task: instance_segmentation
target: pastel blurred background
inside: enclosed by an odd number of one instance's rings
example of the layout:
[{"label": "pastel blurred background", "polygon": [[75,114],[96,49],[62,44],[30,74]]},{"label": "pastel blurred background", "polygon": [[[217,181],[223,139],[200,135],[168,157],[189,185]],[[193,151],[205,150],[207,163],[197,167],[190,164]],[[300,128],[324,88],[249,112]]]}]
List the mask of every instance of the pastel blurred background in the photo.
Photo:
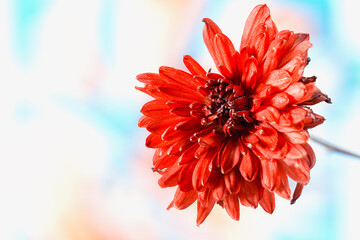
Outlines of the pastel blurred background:
[{"label": "pastel blurred background", "polygon": [[324,124],[313,130],[312,134],[359,154],[360,116],[360,38],[358,0],[281,0],[265,1],[239,0],[83,0],[0,0],[0,239],[23,240],[164,239],[359,239],[360,160],[330,151],[315,142],[311,143],[317,155],[317,164],[312,172],[312,179],[295,205],[290,205],[288,201],[278,198],[275,211],[271,216],[260,209],[241,208],[241,218],[239,222],[232,221],[218,205],[200,227],[196,227],[196,206],[183,210],[165,210],[172,198],[175,189],[161,189],[157,184],[158,175],[151,171],[153,151],[144,147],[147,130],[137,128],[141,105],[150,99],[134,89],[137,73],[156,72],[159,66],[166,65],[183,69],[182,56],[189,53],[206,68],[215,68],[202,40],[202,17],[212,18],[238,47],[246,18],[254,6],[260,3],[267,3],[271,10],[271,14],[279,29],[289,29],[299,32],[308,32],[314,45],[308,53],[312,60],[306,71],[307,76],[318,75],[318,86],[333,99],[333,105],[322,104],[314,109],[328,120]]}]

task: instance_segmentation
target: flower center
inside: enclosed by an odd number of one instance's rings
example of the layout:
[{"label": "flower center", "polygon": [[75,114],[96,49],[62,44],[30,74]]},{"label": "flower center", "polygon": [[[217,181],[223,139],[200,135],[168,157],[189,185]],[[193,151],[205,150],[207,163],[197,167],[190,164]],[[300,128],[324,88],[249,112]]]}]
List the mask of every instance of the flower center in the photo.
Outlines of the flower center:
[{"label": "flower center", "polygon": [[208,101],[205,107],[205,117],[201,120],[204,125],[211,122],[216,122],[218,126],[218,130],[222,130],[226,134],[231,136],[233,134],[237,131],[243,130],[248,128],[255,121],[249,114],[252,107],[252,103],[251,98],[244,94],[243,90],[240,86],[234,85],[225,79],[211,79],[206,83],[205,88],[210,92],[207,97]]}]

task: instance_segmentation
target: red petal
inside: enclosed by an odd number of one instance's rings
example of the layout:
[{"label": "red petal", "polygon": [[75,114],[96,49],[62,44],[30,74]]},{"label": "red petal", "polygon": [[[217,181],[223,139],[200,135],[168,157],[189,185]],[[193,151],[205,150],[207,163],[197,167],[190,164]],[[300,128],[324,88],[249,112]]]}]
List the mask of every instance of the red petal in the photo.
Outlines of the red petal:
[{"label": "red petal", "polygon": [[261,174],[261,180],[264,187],[271,191],[274,191],[281,183],[281,179],[279,173],[278,165],[277,161],[273,160],[270,161],[266,160],[261,160],[262,171]]},{"label": "red petal", "polygon": [[175,186],[178,184],[178,176],[181,169],[181,166],[177,164],[175,164],[166,170],[158,181],[159,186],[163,188]]},{"label": "red petal", "polygon": [[215,204],[215,201],[211,201],[206,207],[202,206],[200,202],[198,200],[197,207],[197,218],[196,222],[198,227],[207,217],[209,215]]},{"label": "red petal", "polygon": [[315,154],[311,146],[307,143],[303,144],[301,144],[300,147],[307,153],[305,157],[304,158],[304,159],[307,163],[311,170],[311,168],[313,168],[316,162],[316,159]]},{"label": "red petal", "polygon": [[182,138],[184,137],[184,133],[180,131],[174,129],[174,126],[171,126],[169,127],[165,130],[161,136],[162,139],[167,141],[171,141],[176,140],[180,138]]},{"label": "red petal", "polygon": [[301,104],[308,105],[313,105],[321,102],[324,101],[328,103],[332,103],[330,98],[319,89],[315,86],[315,83],[310,83],[305,85],[306,89],[306,93],[303,98],[304,99],[299,100],[299,103],[301,100]]},{"label": "red petal", "polygon": [[299,183],[306,184],[309,182],[310,178],[310,169],[306,162],[307,161],[305,161],[301,159],[297,159],[284,158],[284,159],[279,161],[280,164],[290,178]]},{"label": "red petal", "polygon": [[200,202],[203,207],[206,207],[210,205],[212,201],[216,201],[213,198],[212,194],[211,190],[212,191],[210,187],[206,188],[204,188],[206,189],[200,192],[198,192],[198,202]]},{"label": "red petal", "polygon": [[283,70],[274,70],[265,76],[261,83],[272,87],[273,92],[270,93],[272,93],[284,90],[285,89],[289,86],[292,80],[292,79],[288,72]]},{"label": "red petal", "polygon": [[142,116],[139,120],[138,125],[140,127],[146,127],[152,120],[152,119],[146,116]]},{"label": "red petal", "polygon": [[234,169],[229,172],[229,173],[224,176],[225,184],[228,190],[232,195],[232,193],[236,194],[240,191],[241,183],[241,175],[238,169],[234,168]]},{"label": "red petal", "polygon": [[193,145],[185,151],[184,152],[180,157],[179,160],[179,164],[181,165],[186,164],[192,161],[196,160],[195,155],[196,150],[199,148],[199,143],[198,145],[197,143]]},{"label": "red petal", "polygon": [[[246,21],[241,41],[240,49],[241,49],[247,46],[249,42],[249,41],[253,40],[252,35],[255,29],[258,25],[266,22],[270,17],[270,11],[268,7],[264,4],[265,5],[259,5],[255,7],[249,15]],[[274,24],[268,25],[276,28]]]},{"label": "red petal", "polygon": [[200,86],[198,82],[194,80],[192,75],[184,71],[170,67],[163,66],[159,68],[159,72],[161,76],[163,76],[167,77],[170,84],[178,85],[182,87],[193,89],[195,89],[199,86]]},{"label": "red petal", "polygon": [[293,32],[287,30],[283,30],[277,34],[275,39],[271,43],[266,54],[265,53],[264,59],[262,63],[263,68],[263,72],[262,72],[264,75],[272,71],[277,68],[279,62],[282,58],[284,54],[285,53],[291,48],[295,40],[295,37]]},{"label": "red petal", "polygon": [[161,137],[161,136],[155,134],[151,134],[147,137],[145,145],[150,148],[158,148],[166,145],[170,143],[165,142]]},{"label": "red petal", "polygon": [[202,102],[204,98],[201,94],[195,91],[189,89],[183,88],[179,86],[166,84],[159,86],[158,89],[159,91],[167,96],[172,99],[181,101],[185,100],[189,101]]},{"label": "red petal", "polygon": [[204,18],[202,21],[206,24],[205,25],[203,29],[203,38],[208,50],[212,57],[215,62],[216,64],[217,58],[216,56],[214,43],[215,35],[219,33],[222,33],[220,29],[212,20],[208,18]]},{"label": "red petal", "polygon": [[299,183],[296,186],[296,187],[293,194],[292,198],[290,202],[292,204],[294,204],[296,201],[300,196],[302,192],[304,185]]},{"label": "red petal", "polygon": [[307,115],[309,110],[303,107],[295,106],[290,106],[292,107],[288,107],[283,110],[279,120],[279,125],[284,126],[294,126],[294,125],[299,123],[303,123]]},{"label": "red petal", "polygon": [[289,88],[285,90],[285,93],[287,93],[290,100],[290,103],[297,103],[303,100],[307,90],[304,84],[300,82],[297,82],[289,86]]},{"label": "red petal", "polygon": [[270,192],[266,189],[264,188],[263,196],[261,200],[259,202],[261,206],[264,210],[270,214],[272,214],[275,208],[275,200],[274,193]]},{"label": "red petal", "polygon": [[229,141],[225,142],[224,143],[222,147],[218,156],[219,156],[221,171],[224,175],[231,171],[230,170],[234,168],[234,167],[241,159],[241,146],[240,139],[238,138],[230,138]]},{"label": "red petal", "polygon": [[196,162],[193,162],[193,163],[185,165],[181,170],[178,177],[178,181],[179,189],[184,192],[187,192],[193,189],[192,180],[193,173]]},{"label": "red petal", "polygon": [[172,117],[164,118],[160,118],[152,121],[147,125],[146,129],[150,132],[159,135],[163,134],[163,133],[169,126],[173,126],[183,119],[175,116],[170,116]]},{"label": "red petal", "polygon": [[283,66],[280,68],[283,70],[285,70],[290,73],[291,76],[293,80],[293,84],[294,83],[300,80],[302,76],[305,65],[306,67],[306,62],[303,58],[298,56],[294,58]]},{"label": "red petal", "polygon": [[276,130],[271,126],[265,123],[260,123],[257,127],[256,131],[252,132],[250,132],[257,136],[260,141],[261,141],[266,145],[272,150],[274,150],[277,145],[278,141],[278,135]]},{"label": "red petal", "polygon": [[295,144],[302,144],[307,142],[309,138],[309,135],[308,131],[304,130],[300,131],[294,132],[286,132],[282,133],[282,134],[288,142]]},{"label": "red petal", "polygon": [[250,182],[242,180],[241,188],[239,194],[238,193],[240,200],[241,204],[245,206],[251,206],[249,207],[257,208],[259,201],[261,197],[260,190],[263,191],[263,188],[260,186],[255,182]]},{"label": "red petal", "polygon": [[205,186],[205,184],[208,180],[211,173],[211,165],[213,160],[216,155],[216,148],[211,148],[208,152],[201,157],[194,169],[192,180],[194,188],[198,191],[203,186]]},{"label": "red petal", "polygon": [[325,121],[325,118],[322,116],[315,113],[312,113],[310,119],[310,121],[305,123],[305,129],[313,128],[321,124]]},{"label": "red petal", "polygon": [[[233,76],[232,63],[232,57],[235,53],[235,51],[234,47],[232,43],[228,37],[221,33],[219,33],[215,35],[214,41],[214,45],[216,58],[215,63],[218,66],[216,67],[221,66],[225,67],[228,73],[231,75],[226,77],[230,78]],[[221,69],[218,70],[226,76],[227,74],[220,71]]]},{"label": "red petal", "polygon": [[157,100],[154,100],[150,101],[145,104],[144,105],[140,111],[146,116],[153,118],[162,118],[165,116],[169,115],[169,108],[165,103],[164,101]]},{"label": "red petal", "polygon": [[187,55],[185,55],[183,59],[183,61],[188,70],[193,74],[193,75],[198,76],[205,78],[206,78],[206,72],[197,61],[194,60],[191,56]]},{"label": "red petal", "polygon": [[252,34],[253,36],[249,39],[248,46],[250,53],[250,55],[254,55],[257,60],[261,61],[269,45],[268,26],[264,23],[262,23],[257,25]]},{"label": "red petal", "polygon": [[248,58],[244,63],[242,78],[242,84],[245,89],[249,92],[252,92],[254,89],[257,82],[258,70],[257,68],[258,62],[256,58],[252,56]]},{"label": "red petal", "polygon": [[182,191],[178,188],[175,194],[174,199],[174,207],[180,210],[182,210],[188,207],[197,200],[198,195],[196,191],[192,190],[193,191],[184,192]]},{"label": "red petal", "polygon": [[276,190],[275,191],[277,194],[283,198],[288,199],[290,199],[291,195],[291,191],[288,182],[288,178],[284,170],[279,165],[279,170],[280,180],[281,178],[280,184]]},{"label": "red petal", "polygon": [[221,179],[218,179],[215,183],[213,191],[213,195],[214,199],[218,201],[223,199],[225,192],[226,189],[224,180],[222,179],[224,178],[219,178]]},{"label": "red petal", "polygon": [[291,50],[286,53],[283,57],[279,65],[280,66],[284,65],[290,61],[294,58],[299,56],[305,60],[306,60],[307,56],[307,53],[308,49],[313,45],[307,40],[309,40],[309,36],[308,34],[298,33],[299,34],[295,34],[295,41]]},{"label": "red petal", "polygon": [[258,170],[260,165],[259,160],[255,154],[247,148],[246,147],[245,153],[242,157],[242,159],[239,168],[241,174],[244,178],[244,179],[248,181],[252,181],[256,178]]},{"label": "red petal", "polygon": [[261,104],[265,105],[272,106],[280,110],[285,108],[289,103],[289,99],[287,94],[284,92],[281,92],[274,94],[270,96]]},{"label": "red petal", "polygon": [[229,194],[231,195],[227,195],[223,200],[224,204],[224,206],[229,216],[235,220],[239,220],[240,216],[240,212],[239,199],[237,195],[235,194]]},{"label": "red petal", "polygon": [[176,130],[185,131],[189,131],[199,128],[197,127],[201,127],[201,118],[195,117],[186,119],[184,120],[186,121],[182,121],[176,124],[175,127]]},{"label": "red petal", "polygon": [[157,149],[154,155],[153,159],[153,163],[154,171],[162,170],[162,169],[171,167],[173,165],[177,162],[178,158],[177,156],[170,156],[166,154],[162,154],[164,155],[160,157],[158,157],[157,152],[161,149]]},{"label": "red petal", "polygon": [[163,84],[167,82],[166,78],[163,77],[156,73],[144,73],[136,76],[136,79],[141,82],[144,83],[149,84],[153,84],[158,85]]},{"label": "red petal", "polygon": [[253,115],[256,120],[264,122],[270,122],[270,123],[274,122],[274,123],[279,121],[280,115],[279,111],[275,108],[271,106],[261,106]]}]

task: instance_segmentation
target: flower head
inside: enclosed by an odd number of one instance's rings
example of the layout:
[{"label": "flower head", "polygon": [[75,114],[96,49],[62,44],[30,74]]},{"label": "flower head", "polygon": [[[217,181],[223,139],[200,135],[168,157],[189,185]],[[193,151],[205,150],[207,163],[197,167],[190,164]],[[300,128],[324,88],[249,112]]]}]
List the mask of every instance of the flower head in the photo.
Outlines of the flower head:
[{"label": "flower head", "polygon": [[246,22],[239,50],[235,48],[229,39],[212,20],[205,18],[203,33],[204,41],[213,59],[220,74],[207,72],[190,56],[185,56],[183,60],[188,72],[169,67],[160,67],[159,73],[146,73],[138,75],[137,79],[146,85],[142,88],[136,88],[155,98],[143,106],[141,111],[144,115],[139,122],[139,127],[145,127],[150,133],[146,140],[146,146],[156,149],[153,159],[153,170],[162,175],[158,182],[161,187],[178,187],[169,208],[184,209],[197,201],[197,225],[201,224],[209,214],[216,203],[225,208],[228,214],[235,220],[239,219],[240,204],[256,208],[259,204],[267,213],[273,213],[275,205],[274,193],[286,199],[291,199],[288,177],[297,182],[291,202],[294,203],[301,193],[302,189],[310,180],[310,170],[315,164],[314,152],[307,142],[309,138],[308,129],[323,123],[324,118],[311,110],[309,106],[323,101],[330,102],[330,99],[315,86],[316,77],[303,77],[304,68],[310,62],[306,52],[312,45],[309,41],[309,35],[285,30],[279,32],[271,17],[267,5],[258,5],[251,12]]}]

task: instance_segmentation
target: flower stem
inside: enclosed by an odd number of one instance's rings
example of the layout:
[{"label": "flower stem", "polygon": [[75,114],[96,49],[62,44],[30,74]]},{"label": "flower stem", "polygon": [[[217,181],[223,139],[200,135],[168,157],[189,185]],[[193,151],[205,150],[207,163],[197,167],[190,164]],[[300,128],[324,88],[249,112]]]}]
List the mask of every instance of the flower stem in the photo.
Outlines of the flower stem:
[{"label": "flower stem", "polygon": [[314,136],[309,137],[315,142],[321,145],[322,145],[331,151],[339,152],[340,153],[360,159],[360,155],[354,153],[343,149],[343,148],[337,146],[325,141],[324,140]]}]

